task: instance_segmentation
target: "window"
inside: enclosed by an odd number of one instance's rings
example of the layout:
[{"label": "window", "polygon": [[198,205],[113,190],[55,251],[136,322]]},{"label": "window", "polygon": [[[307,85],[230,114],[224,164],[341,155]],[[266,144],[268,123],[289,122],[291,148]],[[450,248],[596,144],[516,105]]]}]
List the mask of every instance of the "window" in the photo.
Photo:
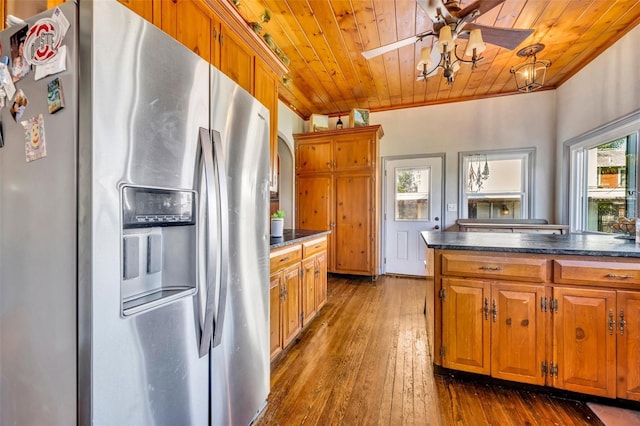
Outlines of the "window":
[{"label": "window", "polygon": [[637,216],[636,203],[637,177],[638,139],[637,132],[625,136],[603,142],[599,140],[578,144],[571,148],[571,210],[571,230],[577,232],[596,232],[609,233],[622,232],[620,227],[617,223]]},{"label": "window", "polygon": [[430,168],[421,168],[412,167],[408,168],[395,168],[395,181],[396,185],[395,198],[395,221],[420,220],[430,220],[429,214],[430,208],[429,204],[430,194]]},{"label": "window", "polygon": [[532,175],[535,149],[524,149],[522,150],[494,151],[467,153],[460,153],[459,160],[461,205],[460,218],[500,219],[525,219],[530,217],[533,206],[532,197]]}]

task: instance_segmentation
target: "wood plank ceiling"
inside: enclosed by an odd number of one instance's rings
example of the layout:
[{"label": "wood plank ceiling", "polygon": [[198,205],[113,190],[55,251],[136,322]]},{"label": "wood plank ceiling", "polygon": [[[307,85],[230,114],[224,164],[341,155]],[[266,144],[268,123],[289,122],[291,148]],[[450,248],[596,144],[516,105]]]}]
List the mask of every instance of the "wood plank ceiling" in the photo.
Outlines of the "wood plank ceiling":
[{"label": "wood plank ceiling", "polygon": [[[307,118],[313,113],[331,115],[346,114],[353,108],[364,108],[376,111],[516,94],[526,96],[517,92],[510,68],[525,61],[516,54],[519,49],[539,42],[546,46],[537,58],[551,60],[544,89],[556,88],[586,65],[640,22],[640,0],[507,0],[476,19],[474,23],[504,28],[535,29],[514,51],[489,44],[475,70],[464,63],[450,86],[440,73],[423,81],[416,81],[420,49],[426,43],[431,44],[432,36],[368,60],[360,52],[401,40],[432,29],[432,21],[416,0],[240,0],[236,7],[247,23],[258,22],[262,29],[255,29],[263,37],[267,34],[290,61],[288,74],[279,88],[279,98],[302,117]],[[261,17],[267,9],[271,19],[264,23]],[[470,5],[472,0],[460,0],[461,8]],[[459,40],[462,49],[467,40]]]}]

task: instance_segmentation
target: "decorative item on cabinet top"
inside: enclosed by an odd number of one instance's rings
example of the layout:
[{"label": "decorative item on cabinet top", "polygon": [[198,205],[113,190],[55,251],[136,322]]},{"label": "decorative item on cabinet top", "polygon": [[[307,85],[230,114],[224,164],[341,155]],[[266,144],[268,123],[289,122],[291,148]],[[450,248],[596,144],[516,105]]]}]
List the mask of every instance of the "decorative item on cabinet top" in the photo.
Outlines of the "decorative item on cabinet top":
[{"label": "decorative item on cabinet top", "polygon": [[369,109],[363,109],[353,108],[350,113],[350,117],[349,121],[350,127],[360,127],[369,125]]},{"label": "decorative item on cabinet top", "polygon": [[312,132],[322,130],[329,130],[329,116],[327,115],[316,114],[312,114],[309,121],[309,130]]}]

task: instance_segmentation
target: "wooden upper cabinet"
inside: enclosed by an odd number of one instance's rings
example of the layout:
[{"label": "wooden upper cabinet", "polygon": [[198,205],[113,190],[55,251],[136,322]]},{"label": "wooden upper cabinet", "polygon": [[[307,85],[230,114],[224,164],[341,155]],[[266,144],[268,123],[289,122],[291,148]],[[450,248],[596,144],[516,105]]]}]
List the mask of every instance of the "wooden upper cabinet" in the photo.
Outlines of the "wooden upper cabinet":
[{"label": "wooden upper cabinet", "polygon": [[278,80],[274,72],[260,59],[256,57],[255,62],[254,97],[269,109],[270,113],[270,169],[272,173],[270,177],[271,186],[272,190],[277,190],[276,184],[277,180],[278,138]]},{"label": "wooden upper cabinet", "polygon": [[222,23],[220,38],[220,67],[221,71],[250,93],[254,93],[253,81],[254,77],[254,54],[234,32],[226,25]]},{"label": "wooden upper cabinet", "polygon": [[319,138],[310,143],[301,143],[296,146],[296,173],[313,173],[328,172],[332,170],[333,162],[332,150],[333,150],[331,139],[325,139]]},{"label": "wooden upper cabinet", "polygon": [[[154,9],[155,1],[145,0],[117,0],[123,4],[136,13],[148,21],[153,23],[154,13]],[[48,4],[52,2],[49,0]]]},{"label": "wooden upper cabinet", "polygon": [[360,169],[374,167],[376,158],[376,142],[374,138],[348,137],[340,137],[336,138],[334,146],[334,170],[336,171]]},{"label": "wooden upper cabinet", "polygon": [[562,287],[554,287],[553,295],[558,307],[557,313],[554,313],[554,340],[555,356],[554,364],[558,369],[554,379],[554,386],[571,391],[616,398],[616,327],[617,317],[615,290],[602,290]]},{"label": "wooden upper cabinet", "polygon": [[202,8],[196,1],[190,0],[177,0],[176,5],[176,39],[208,62],[211,62],[211,50],[212,28],[211,16],[209,12]]},{"label": "wooden upper cabinet", "polygon": [[156,6],[154,12],[154,24],[160,28],[175,39],[177,39],[177,4],[179,0],[153,0]]}]

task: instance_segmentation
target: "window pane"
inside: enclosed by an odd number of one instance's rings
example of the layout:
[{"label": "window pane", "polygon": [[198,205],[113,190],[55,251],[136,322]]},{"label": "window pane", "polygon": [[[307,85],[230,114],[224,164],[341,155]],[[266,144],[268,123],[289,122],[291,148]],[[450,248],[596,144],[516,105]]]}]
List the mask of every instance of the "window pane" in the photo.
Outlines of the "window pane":
[{"label": "window pane", "polygon": [[521,218],[521,205],[522,207],[521,197],[472,197],[470,196],[468,200],[468,218],[489,219],[508,219]]},{"label": "window pane", "polygon": [[395,168],[395,181],[396,185],[395,198],[395,220],[430,220],[430,208],[429,204],[430,190],[430,168]]},{"label": "window pane", "polygon": [[586,230],[611,233],[625,231],[615,224],[619,222],[620,218],[636,218],[635,202],[636,180],[636,142],[625,137],[590,149],[587,153],[587,211]]},{"label": "window pane", "polygon": [[522,192],[522,159],[491,160],[481,156],[476,156],[476,158],[469,157],[466,163],[465,169],[467,174],[467,191],[477,193],[491,193]]},{"label": "window pane", "polygon": [[535,153],[534,149],[524,149],[520,150],[491,151],[484,153],[461,153],[459,167],[461,190],[460,218],[493,219],[523,219],[529,217],[531,208],[531,195],[532,179],[530,167]]}]

